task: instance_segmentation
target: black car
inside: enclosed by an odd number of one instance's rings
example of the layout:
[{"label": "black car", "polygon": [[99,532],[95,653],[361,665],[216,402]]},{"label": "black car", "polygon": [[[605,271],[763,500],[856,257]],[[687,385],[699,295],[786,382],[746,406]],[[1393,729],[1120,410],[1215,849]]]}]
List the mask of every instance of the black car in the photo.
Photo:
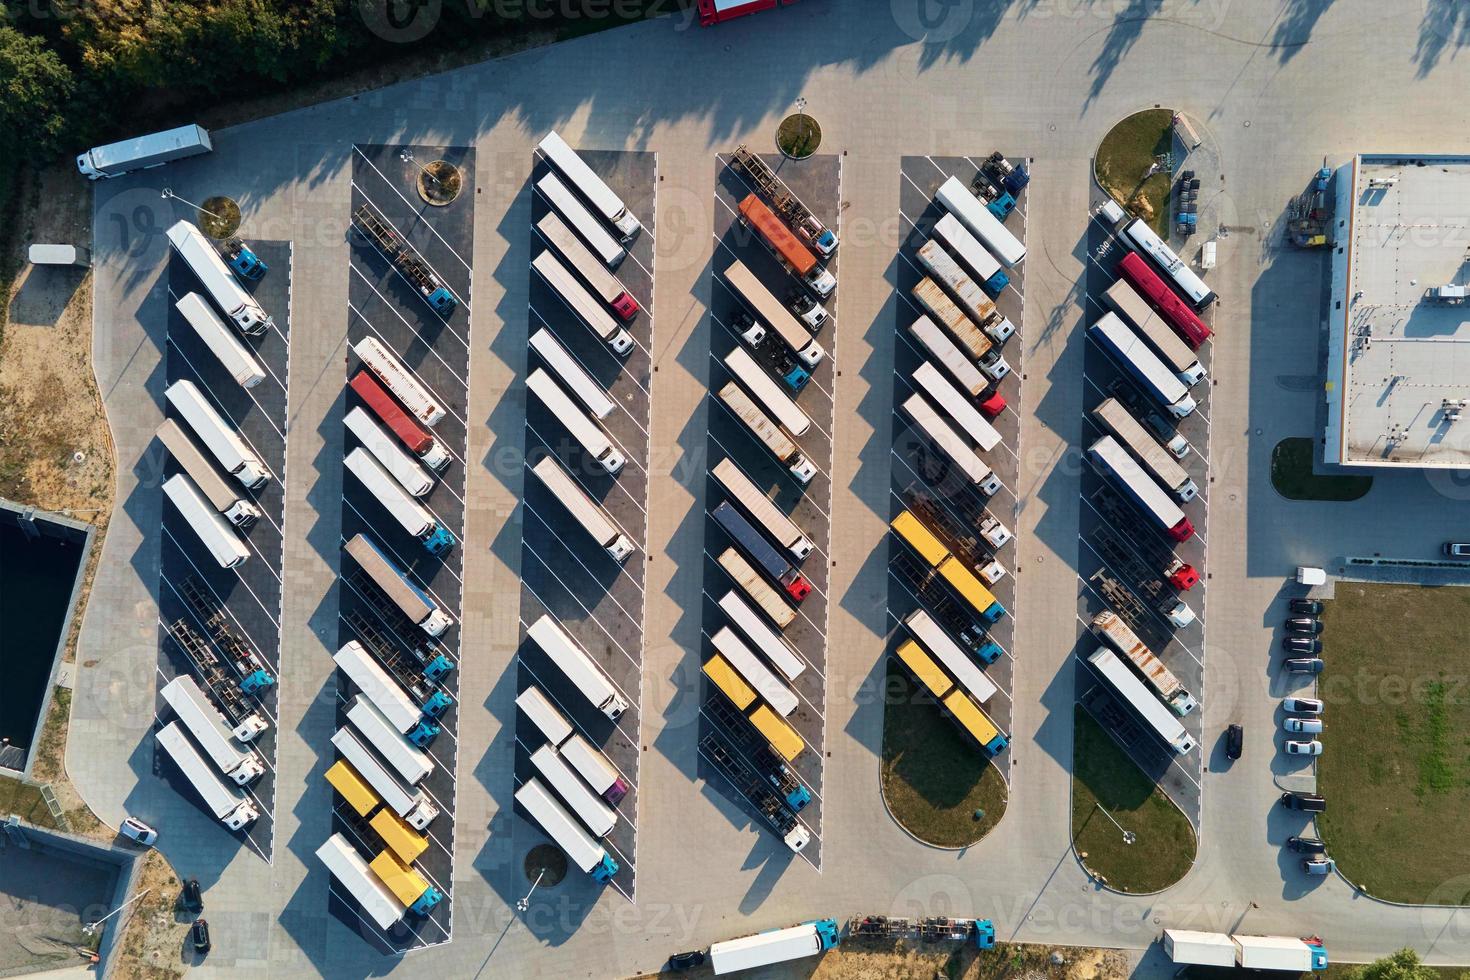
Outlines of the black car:
[{"label": "black car", "polygon": [[198,918],[193,923],[190,934],[192,945],[196,952],[207,953],[211,948],[210,936],[207,921],[203,918]]},{"label": "black car", "polygon": [[1292,836],[1287,841],[1287,845],[1290,850],[1300,853],[1313,854],[1325,852],[1325,843],[1320,839],[1296,836]]},{"label": "black car", "polygon": [[1241,758],[1243,747],[1243,727],[1238,724],[1232,724],[1227,727],[1226,738],[1226,754],[1228,759],[1237,760]]},{"label": "black car", "polygon": [[1315,655],[1322,653],[1322,641],[1314,637],[1298,636],[1287,636],[1282,639],[1281,644],[1283,650],[1291,653]]},{"label": "black car", "polygon": [[1291,634],[1317,636],[1323,631],[1323,625],[1320,620],[1312,617],[1294,617],[1286,620],[1284,624],[1286,631]]},{"label": "black car", "polygon": [[1324,603],[1318,600],[1303,598],[1292,598],[1289,603],[1289,612],[1294,615],[1317,617],[1321,615],[1324,609]]},{"label": "black car", "polygon": [[706,961],[706,953],[701,950],[694,950],[671,955],[668,960],[669,970],[680,971],[691,969],[703,965]]},{"label": "black car", "polygon": [[1317,795],[1286,792],[1280,797],[1280,804],[1289,809],[1307,812],[1318,813],[1325,812],[1327,807],[1325,798]]},{"label": "black car", "polygon": [[181,901],[184,908],[195,913],[202,911],[203,906],[201,889],[198,880],[193,877],[184,882],[182,892]]}]

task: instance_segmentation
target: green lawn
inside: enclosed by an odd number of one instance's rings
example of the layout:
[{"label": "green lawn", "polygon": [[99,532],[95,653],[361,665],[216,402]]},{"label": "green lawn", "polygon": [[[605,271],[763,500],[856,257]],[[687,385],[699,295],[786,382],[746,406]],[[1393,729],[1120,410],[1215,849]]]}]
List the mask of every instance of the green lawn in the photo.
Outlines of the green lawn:
[{"label": "green lawn", "polygon": [[16,814],[26,821],[42,827],[55,828],[57,825],[42,797],[39,787],[8,776],[0,776],[0,817]]},{"label": "green lawn", "polygon": [[1397,901],[1470,904],[1470,890],[1463,882],[1446,890],[1447,883],[1470,873],[1470,838],[1463,832],[1470,803],[1470,647],[1464,639],[1470,628],[1470,589],[1455,587],[1428,588],[1339,582],[1323,616],[1326,671],[1320,676],[1320,696],[1326,701],[1324,747],[1318,770],[1320,791],[1329,799],[1329,811],[1317,820],[1322,835],[1343,874],[1373,895]]},{"label": "green lawn", "polygon": [[1172,123],[1173,111],[1168,109],[1151,109],[1136,113],[1122,120],[1104,137],[1097,150],[1096,175],[1102,187],[1131,213],[1142,218],[1167,241],[1169,234],[1171,175],[1167,172],[1155,174],[1146,181],[1139,182],[1153,163],[1156,155],[1170,152],[1173,146]]},{"label": "green lawn", "polygon": [[1313,473],[1313,462],[1316,452],[1316,440],[1311,437],[1292,437],[1283,440],[1274,447],[1271,462],[1271,475],[1273,486],[1284,497],[1294,500],[1333,501],[1351,501],[1361,498],[1372,488],[1372,476],[1346,475],[1321,475]]},{"label": "green lawn", "polygon": [[[1184,814],[1166,797],[1080,705],[1075,710],[1072,804],[1073,844],[1087,867],[1117,890],[1132,892],[1155,892],[1180,880],[1192,865],[1196,851],[1195,833]],[[1100,803],[1124,829],[1136,834],[1135,844],[1125,844],[1118,828],[1095,808]]]},{"label": "green lawn", "polygon": [[[911,833],[925,842],[947,847],[965,847],[981,839],[1000,821],[1006,807],[1007,789],[1004,778],[974,741],[959,730],[927,691],[922,691],[895,660],[889,657],[885,701],[881,780],[883,795],[894,818]],[[983,818],[975,819],[975,810],[984,810]]]}]

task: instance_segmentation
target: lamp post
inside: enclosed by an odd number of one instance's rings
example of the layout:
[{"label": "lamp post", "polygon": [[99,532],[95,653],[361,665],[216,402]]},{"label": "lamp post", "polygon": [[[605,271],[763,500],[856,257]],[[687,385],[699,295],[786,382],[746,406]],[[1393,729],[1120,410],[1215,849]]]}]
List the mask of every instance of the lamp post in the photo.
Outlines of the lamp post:
[{"label": "lamp post", "polygon": [[407,148],[400,150],[399,157],[403,162],[413,164],[424,176],[428,180],[433,184],[437,186],[440,182],[438,178],[424,166],[418,163],[412,153]]},{"label": "lamp post", "polygon": [[524,913],[528,910],[530,898],[540,883],[545,872],[544,868],[538,871],[537,878],[526,895],[515,903],[515,907],[518,912]]},{"label": "lamp post", "polygon": [[1136,842],[1136,834],[1122,827],[1110,813],[1097,802],[1094,803],[1095,807],[1107,817],[1120,832],[1125,845],[1131,845]]},{"label": "lamp post", "polygon": [[83,927],[83,933],[88,936],[94,935],[97,929],[108,919],[122,911],[130,905],[138,901],[150,892],[151,888],[145,890],[116,909],[101,918]]},{"label": "lamp post", "polygon": [[222,222],[227,221],[224,217],[214,212],[208,210],[176,194],[169,187],[162,188],[161,197],[165,199],[177,200],[193,208],[198,212],[209,215]]}]

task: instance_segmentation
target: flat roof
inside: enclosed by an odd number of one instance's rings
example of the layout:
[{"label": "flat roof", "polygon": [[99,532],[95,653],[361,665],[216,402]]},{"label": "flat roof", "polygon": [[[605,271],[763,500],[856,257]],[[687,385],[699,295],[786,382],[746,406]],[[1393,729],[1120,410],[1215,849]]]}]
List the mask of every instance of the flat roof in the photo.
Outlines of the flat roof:
[{"label": "flat roof", "polygon": [[[1331,302],[1326,461],[1356,466],[1470,467],[1470,301],[1443,302],[1433,296],[1437,287],[1470,283],[1470,156],[1360,155],[1337,175],[1337,215],[1339,219]],[[1465,399],[1462,418],[1455,419],[1455,402]]]}]

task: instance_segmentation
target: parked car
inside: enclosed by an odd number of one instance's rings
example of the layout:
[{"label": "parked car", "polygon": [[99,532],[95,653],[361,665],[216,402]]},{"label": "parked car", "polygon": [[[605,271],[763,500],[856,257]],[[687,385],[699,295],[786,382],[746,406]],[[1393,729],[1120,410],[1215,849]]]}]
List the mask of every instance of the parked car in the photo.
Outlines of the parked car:
[{"label": "parked car", "polygon": [[1320,813],[1326,811],[1327,805],[1325,798],[1319,795],[1287,792],[1280,797],[1280,804],[1288,809],[1306,812]]},{"label": "parked car", "polygon": [[1310,617],[1294,617],[1286,620],[1284,625],[1288,633],[1310,636],[1320,635],[1323,630],[1323,625],[1320,620]]},{"label": "parked car", "polygon": [[1283,719],[1282,726],[1283,730],[1289,733],[1300,734],[1317,734],[1324,732],[1324,724],[1322,719],[1318,717],[1293,717]]},{"label": "parked car", "polygon": [[1282,639],[1281,648],[1288,652],[1316,655],[1322,653],[1322,644],[1320,639],[1314,637],[1298,636],[1287,636]]},{"label": "parked car", "polygon": [[1442,547],[1443,554],[1448,557],[1460,559],[1465,559],[1470,558],[1470,543],[1465,543],[1447,542]]},{"label": "parked car", "polygon": [[1304,741],[1300,740],[1286,740],[1285,745],[1285,752],[1289,755],[1312,756],[1321,756],[1324,744],[1317,740]]},{"label": "parked car", "polygon": [[1323,855],[1302,859],[1301,864],[1303,871],[1310,875],[1318,876],[1331,874],[1335,867],[1335,861]]},{"label": "parked car", "polygon": [[1293,836],[1287,839],[1287,845],[1290,850],[1300,853],[1313,854],[1325,852],[1325,844],[1321,839],[1307,837]]},{"label": "parked car", "polygon": [[204,918],[199,918],[194,921],[190,933],[192,945],[196,952],[207,953],[211,948],[211,943],[209,929],[207,922]]},{"label": "parked car", "polygon": [[203,910],[202,892],[198,880],[193,877],[184,882],[182,890],[181,903],[186,910],[197,913]]},{"label": "parked car", "polygon": [[1283,700],[1283,708],[1288,712],[1303,714],[1318,715],[1324,711],[1324,702],[1320,699],[1304,697],[1289,697]]},{"label": "parked car", "polygon": [[1243,750],[1243,727],[1238,724],[1232,724],[1227,727],[1226,738],[1226,757],[1231,760],[1237,760],[1241,758]]},{"label": "parked car", "polygon": [[704,964],[707,958],[705,952],[701,950],[694,950],[675,954],[669,957],[668,963],[670,970],[677,971],[689,970]]},{"label": "parked car", "polygon": [[1325,668],[1325,662],[1319,658],[1294,658],[1284,661],[1285,669],[1289,672],[1303,674],[1318,674]]},{"label": "parked car", "polygon": [[1290,614],[1316,617],[1320,616],[1324,610],[1324,603],[1319,600],[1304,598],[1292,598],[1289,603]]},{"label": "parked car", "polygon": [[120,828],[120,833],[124,836],[143,846],[152,846],[158,838],[158,832],[148,824],[133,817],[126,817]]}]

